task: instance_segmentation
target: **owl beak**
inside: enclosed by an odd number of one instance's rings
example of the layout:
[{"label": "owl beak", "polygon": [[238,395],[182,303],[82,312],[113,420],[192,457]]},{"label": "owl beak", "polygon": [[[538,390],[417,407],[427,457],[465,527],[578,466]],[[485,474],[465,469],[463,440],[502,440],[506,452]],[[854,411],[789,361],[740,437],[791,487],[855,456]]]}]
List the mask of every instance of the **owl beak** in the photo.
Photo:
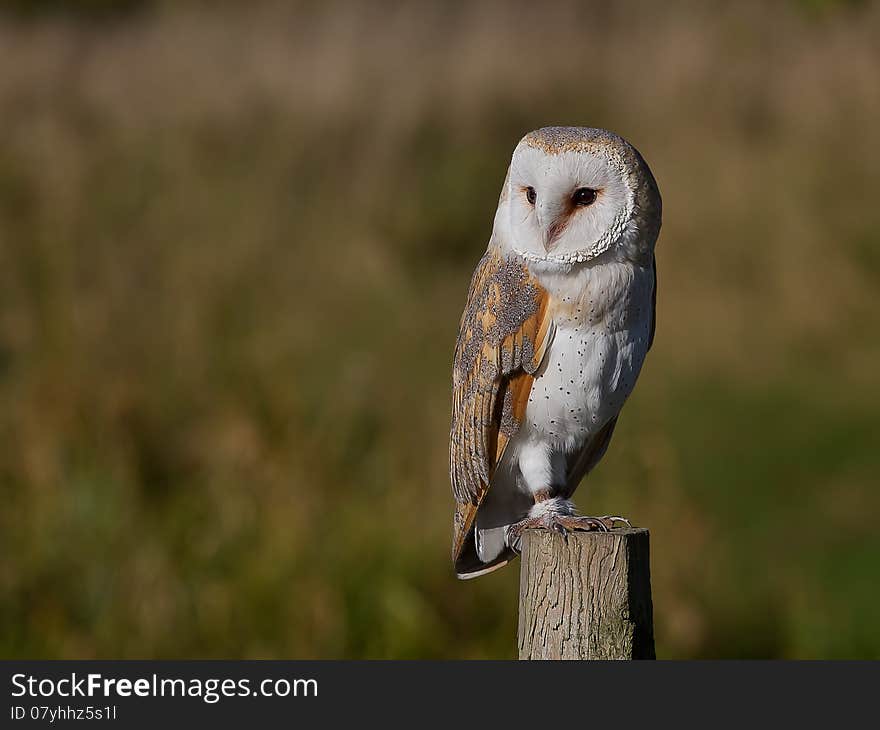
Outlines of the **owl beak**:
[{"label": "owl beak", "polygon": [[557,211],[551,210],[549,205],[539,203],[537,210],[538,223],[542,233],[542,241],[545,252],[550,253],[557,243],[557,239],[564,225],[564,221],[561,221]]},{"label": "owl beak", "polygon": [[555,222],[543,230],[543,246],[546,252],[549,254],[556,245],[559,231],[559,227]]}]

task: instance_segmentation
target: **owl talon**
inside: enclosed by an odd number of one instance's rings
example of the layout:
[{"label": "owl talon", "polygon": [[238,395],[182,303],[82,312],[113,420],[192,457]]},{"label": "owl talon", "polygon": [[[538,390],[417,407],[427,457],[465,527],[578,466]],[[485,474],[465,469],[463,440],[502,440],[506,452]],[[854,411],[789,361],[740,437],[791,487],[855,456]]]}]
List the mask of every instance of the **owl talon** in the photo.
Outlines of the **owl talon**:
[{"label": "owl talon", "polygon": [[608,529],[612,529],[615,527],[615,523],[620,522],[624,524],[629,528],[632,528],[632,525],[629,519],[619,516],[609,515],[598,518],[598,519],[605,524]]}]

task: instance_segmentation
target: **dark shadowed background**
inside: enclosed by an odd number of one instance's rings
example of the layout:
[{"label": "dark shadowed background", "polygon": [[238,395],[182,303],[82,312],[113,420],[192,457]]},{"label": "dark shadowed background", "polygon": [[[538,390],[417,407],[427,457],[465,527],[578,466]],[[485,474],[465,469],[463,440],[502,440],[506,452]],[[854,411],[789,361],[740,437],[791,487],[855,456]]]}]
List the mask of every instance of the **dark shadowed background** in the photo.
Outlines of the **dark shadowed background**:
[{"label": "dark shadowed background", "polygon": [[517,566],[469,583],[455,582],[449,558],[452,502],[446,469],[451,353],[471,271],[485,248],[511,149],[526,131],[548,124],[602,126],[630,138],[654,169],[664,198],[657,340],[607,456],[578,492],[580,506],[592,514],[621,513],[650,528],[657,649],[661,657],[878,657],[880,406],[880,6],[869,2],[467,3],[38,1],[0,2],[0,655],[6,657],[139,657],[406,658],[515,656]]}]

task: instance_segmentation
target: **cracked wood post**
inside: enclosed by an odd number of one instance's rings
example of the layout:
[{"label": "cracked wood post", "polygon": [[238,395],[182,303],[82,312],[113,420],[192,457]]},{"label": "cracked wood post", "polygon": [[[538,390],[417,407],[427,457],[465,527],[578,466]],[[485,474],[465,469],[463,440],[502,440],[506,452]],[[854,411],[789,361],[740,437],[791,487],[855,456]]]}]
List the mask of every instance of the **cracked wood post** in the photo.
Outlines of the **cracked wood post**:
[{"label": "cracked wood post", "polygon": [[649,559],[649,531],[642,528],[625,528],[604,532],[574,532],[567,536],[544,530],[527,530],[523,535],[520,581],[518,642],[520,659],[655,659]]}]

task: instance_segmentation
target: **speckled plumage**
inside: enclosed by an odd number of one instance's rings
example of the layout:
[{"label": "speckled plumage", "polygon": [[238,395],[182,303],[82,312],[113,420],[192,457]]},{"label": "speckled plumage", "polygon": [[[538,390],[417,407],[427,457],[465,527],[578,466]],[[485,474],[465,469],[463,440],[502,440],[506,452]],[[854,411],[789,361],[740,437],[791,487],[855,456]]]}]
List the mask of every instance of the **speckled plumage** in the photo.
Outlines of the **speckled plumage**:
[{"label": "speckled plumage", "polygon": [[[656,280],[653,249],[660,225],[660,196],[646,163],[628,143],[608,131],[583,128],[550,127],[527,134],[516,148],[502,192],[490,244],[472,279],[455,352],[453,375],[453,413],[450,444],[450,473],[456,504],[452,555],[460,577],[474,577],[506,563],[515,553],[510,526],[531,514],[572,514],[569,499],[583,476],[600,460],[609,444],[622,405],[631,392],[653,337]],[[581,207],[571,204],[573,190],[591,188],[593,202]]]}]

